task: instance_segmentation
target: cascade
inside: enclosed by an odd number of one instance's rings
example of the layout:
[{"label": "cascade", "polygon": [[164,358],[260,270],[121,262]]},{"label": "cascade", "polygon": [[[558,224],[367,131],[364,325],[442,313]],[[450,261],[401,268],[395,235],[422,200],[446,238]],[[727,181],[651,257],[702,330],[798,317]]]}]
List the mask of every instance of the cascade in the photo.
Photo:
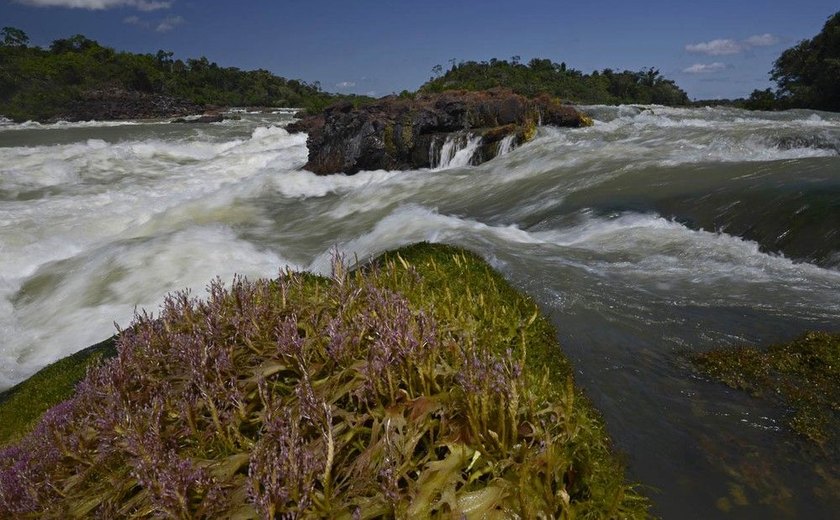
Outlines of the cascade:
[{"label": "cascade", "polygon": [[514,148],[514,144],[515,134],[511,134],[504,137],[499,143],[498,156],[501,156],[511,152]]},{"label": "cascade", "polygon": [[481,142],[481,137],[468,134],[456,134],[447,136],[447,137],[440,149],[440,153],[436,153],[436,142],[433,140],[430,150],[430,161],[433,170],[441,170],[450,168],[468,166],[476,150]]}]

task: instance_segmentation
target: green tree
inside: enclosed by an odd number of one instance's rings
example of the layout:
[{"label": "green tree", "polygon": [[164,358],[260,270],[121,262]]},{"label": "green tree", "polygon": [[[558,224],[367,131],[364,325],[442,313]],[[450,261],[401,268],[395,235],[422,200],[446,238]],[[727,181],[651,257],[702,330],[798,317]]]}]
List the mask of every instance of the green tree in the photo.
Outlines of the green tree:
[{"label": "green tree", "polygon": [[77,34],[66,39],[58,39],[53,41],[50,47],[50,51],[54,54],[62,54],[70,52],[82,52],[95,47],[101,47],[97,41],[89,39],[81,34]]},{"label": "green tree", "polygon": [[[771,77],[777,84],[776,98],[784,106],[819,109],[833,111],[840,111],[840,11],[828,18],[821,32],[811,39],[802,41],[783,52],[774,64]],[[765,100],[765,94],[753,94]]]},{"label": "green tree", "polygon": [[526,96],[533,96],[543,93],[580,102],[597,103],[653,103],[669,105],[683,105],[689,102],[687,94],[672,81],[664,78],[655,67],[636,72],[627,71],[615,72],[609,69],[589,75],[568,67],[564,62],[559,64],[547,59],[533,58],[525,65],[519,63],[520,58],[515,56],[509,61],[494,58],[485,62],[465,61],[441,76],[435,77],[421,87],[419,91],[438,92],[449,89],[482,90],[497,87],[504,87]]},{"label": "green tree", "polygon": [[2,45],[8,47],[27,47],[30,41],[28,35],[23,30],[13,27],[5,26],[0,31],[0,37],[2,37]]},{"label": "green tree", "polygon": [[160,94],[201,104],[228,106],[272,106],[305,107],[314,111],[344,98],[358,105],[369,98],[362,96],[339,96],[321,91],[319,82],[308,83],[282,78],[265,70],[243,71],[235,67],[222,67],[206,58],[175,60],[172,51],[159,50],[154,54],[139,54],[117,51],[79,34],[52,42],[49,50],[27,46],[28,38],[22,30],[6,27],[0,31],[0,114],[17,121],[53,119],[57,117],[73,117],[74,108],[93,91],[111,90]]}]

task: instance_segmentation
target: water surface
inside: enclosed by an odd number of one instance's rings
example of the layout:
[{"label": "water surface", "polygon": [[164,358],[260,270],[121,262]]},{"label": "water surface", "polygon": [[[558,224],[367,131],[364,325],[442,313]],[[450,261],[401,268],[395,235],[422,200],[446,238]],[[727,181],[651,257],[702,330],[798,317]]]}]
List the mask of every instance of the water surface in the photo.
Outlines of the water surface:
[{"label": "water surface", "polygon": [[135,308],[155,309],[167,292],[188,287],[199,295],[213,276],[273,276],[285,266],[325,273],[333,247],[361,260],[401,245],[424,240],[460,245],[478,252],[520,288],[533,295],[555,322],[564,351],[577,369],[577,379],[600,410],[634,480],[641,482],[653,497],[657,513],[667,518],[739,517],[830,517],[840,506],[837,484],[838,466],[806,448],[783,427],[783,411],[694,376],[684,361],[685,354],[728,344],[785,341],[807,330],[840,330],[840,115],[814,112],[750,113],[732,109],[586,107],[596,121],[594,127],[578,129],[541,128],[535,140],[480,166],[469,166],[463,153],[434,171],[375,172],[319,177],[300,169],[306,161],[305,135],[289,135],[283,128],[291,114],[241,114],[241,119],[210,125],[179,125],[156,122],[0,125],[0,389],[13,385],[46,364],[104,338],[129,323]]}]

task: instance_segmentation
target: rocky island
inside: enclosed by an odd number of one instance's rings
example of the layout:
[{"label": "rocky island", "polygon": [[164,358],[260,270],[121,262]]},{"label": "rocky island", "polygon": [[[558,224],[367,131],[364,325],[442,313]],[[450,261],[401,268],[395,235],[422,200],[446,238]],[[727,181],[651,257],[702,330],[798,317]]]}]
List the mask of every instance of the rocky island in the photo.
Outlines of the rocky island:
[{"label": "rocky island", "polygon": [[506,137],[510,146],[516,146],[533,138],[539,124],[567,127],[579,127],[591,124],[591,120],[573,107],[547,95],[529,98],[502,88],[477,92],[459,91],[419,95],[414,98],[391,96],[357,107],[348,102],[335,104],[318,114],[308,116],[288,127],[289,132],[308,132],[309,161],[304,168],[318,174],[342,173],[352,174],[362,170],[400,170],[433,167],[441,163],[445,143],[460,140],[462,144],[472,138],[481,138],[471,161],[474,165],[494,158],[499,152]]}]

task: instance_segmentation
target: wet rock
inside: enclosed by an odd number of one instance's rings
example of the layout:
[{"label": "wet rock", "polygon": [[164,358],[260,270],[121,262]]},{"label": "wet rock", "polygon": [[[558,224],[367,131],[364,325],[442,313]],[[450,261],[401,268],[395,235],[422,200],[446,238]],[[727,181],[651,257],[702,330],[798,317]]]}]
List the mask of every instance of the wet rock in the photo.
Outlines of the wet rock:
[{"label": "wet rock", "polygon": [[346,102],[328,107],[323,113],[306,117],[288,126],[289,132],[308,132],[309,161],[304,168],[318,174],[343,173],[352,174],[362,170],[401,170],[431,167],[440,161],[439,153],[446,139],[480,135],[481,143],[472,158],[472,164],[478,164],[497,156],[501,141],[507,136],[514,136],[512,145],[516,146],[533,138],[538,124],[566,127],[576,127],[590,124],[590,120],[571,106],[549,96],[529,99],[508,90],[494,89],[480,92],[455,91],[417,96],[414,100],[391,96],[357,108]]},{"label": "wet rock", "polygon": [[205,112],[205,107],[194,103],[166,95],[113,88],[87,91],[77,99],[71,102],[66,110],[53,119],[69,121],[149,119],[177,117],[181,117]]},{"label": "wet rock", "polygon": [[222,114],[206,114],[196,117],[178,118],[171,121],[171,123],[199,124],[214,123],[223,121],[227,118]]}]

